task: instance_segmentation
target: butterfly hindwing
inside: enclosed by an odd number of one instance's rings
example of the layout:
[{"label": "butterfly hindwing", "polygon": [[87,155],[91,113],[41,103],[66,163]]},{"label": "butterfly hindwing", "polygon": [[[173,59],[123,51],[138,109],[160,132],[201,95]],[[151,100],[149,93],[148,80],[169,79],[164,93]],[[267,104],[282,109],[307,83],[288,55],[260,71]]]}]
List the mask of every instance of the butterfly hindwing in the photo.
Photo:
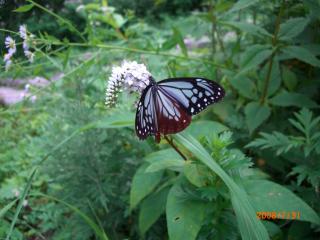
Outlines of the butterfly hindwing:
[{"label": "butterfly hindwing", "polygon": [[158,86],[165,91],[171,96],[176,99],[183,105],[189,115],[194,115],[205,109],[209,105],[217,102],[223,98],[225,93],[222,87],[217,83],[213,81],[207,79],[201,78],[173,78],[167,79],[158,82]]},{"label": "butterfly hindwing", "polygon": [[191,116],[187,113],[185,109],[181,104],[178,99],[175,98],[165,91],[157,86],[155,93],[155,101],[157,117],[157,132],[165,135],[179,132],[186,128],[190,124],[191,120]]}]

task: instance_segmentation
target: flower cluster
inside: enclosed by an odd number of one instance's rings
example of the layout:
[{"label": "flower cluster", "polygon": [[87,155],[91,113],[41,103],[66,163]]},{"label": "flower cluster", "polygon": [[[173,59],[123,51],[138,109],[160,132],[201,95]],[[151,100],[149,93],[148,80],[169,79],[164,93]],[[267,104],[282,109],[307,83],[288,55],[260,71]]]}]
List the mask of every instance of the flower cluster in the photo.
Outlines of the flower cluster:
[{"label": "flower cluster", "polygon": [[122,88],[130,92],[136,92],[140,93],[149,85],[150,81],[151,75],[144,64],[139,64],[135,61],[131,62],[123,61],[120,67],[118,66],[112,68],[112,73],[109,79],[106,91],[106,104],[109,108],[115,105],[118,95],[122,90]]},{"label": "flower cluster", "polygon": [[16,47],[15,40],[14,40],[9,36],[8,35],[5,39],[5,46],[8,50],[8,54],[7,52],[4,56],[5,67],[6,71],[7,71],[12,63],[12,57],[16,52]]},{"label": "flower cluster", "polygon": [[[30,46],[34,37],[34,35],[30,34],[27,33],[27,30],[25,25],[21,25],[19,28],[19,34],[20,36],[23,40],[23,48],[25,56],[27,57],[30,62],[33,62],[34,58],[34,53],[30,51]],[[5,46],[8,50],[8,51],[4,56],[5,68],[7,72],[12,63],[12,58],[13,56],[16,52],[16,45],[15,41],[11,36],[7,36],[5,39]]]},{"label": "flower cluster", "polygon": [[34,35],[30,34],[28,36],[27,30],[25,25],[21,25],[19,28],[19,34],[20,36],[23,40],[23,48],[25,56],[26,56],[31,63],[33,62],[34,58],[34,53],[30,51],[30,47],[32,40],[34,37]]}]

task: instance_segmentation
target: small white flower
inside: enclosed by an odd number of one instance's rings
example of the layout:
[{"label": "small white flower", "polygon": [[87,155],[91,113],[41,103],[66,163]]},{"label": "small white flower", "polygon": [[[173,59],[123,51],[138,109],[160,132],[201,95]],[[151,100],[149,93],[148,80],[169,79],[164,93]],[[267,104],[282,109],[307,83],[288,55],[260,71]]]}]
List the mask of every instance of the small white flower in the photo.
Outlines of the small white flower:
[{"label": "small white flower", "polygon": [[23,200],[22,206],[24,207],[28,206],[28,200],[24,199],[26,200]]},{"label": "small white flower", "polygon": [[20,25],[19,30],[19,34],[22,39],[27,40],[27,32],[26,25]]},{"label": "small white flower", "polygon": [[15,189],[12,190],[12,194],[13,193],[15,197],[19,197],[20,193],[20,191],[19,190],[15,188]]},{"label": "small white flower", "polygon": [[122,88],[130,92],[136,92],[141,93],[149,84],[152,77],[150,73],[144,64],[139,64],[135,61],[131,62],[123,61],[121,66],[113,67],[111,75],[109,78],[108,85],[106,91],[106,105],[110,107],[115,105],[117,98],[119,92],[121,92]]},{"label": "small white flower", "polygon": [[5,45],[8,50],[8,53],[12,55],[11,56],[16,52],[16,47],[15,40],[14,40],[9,36],[7,36],[5,40]]},{"label": "small white flower", "polygon": [[108,7],[106,6],[102,6],[101,9],[101,11],[106,12],[108,11]]},{"label": "small white flower", "polygon": [[34,61],[34,56],[36,55],[32,52],[28,50],[25,50],[24,53],[25,55],[31,63]]},{"label": "small white flower", "polygon": [[82,5],[80,5],[76,8],[76,12],[78,12],[85,8],[85,6],[81,4]]},{"label": "small white flower", "polygon": [[30,101],[33,103],[36,101],[37,97],[36,95],[32,95],[30,98]]},{"label": "small white flower", "polygon": [[5,71],[8,71],[12,63],[12,60],[7,60],[5,63]]},{"label": "small white flower", "polygon": [[24,88],[25,91],[28,92],[30,88],[30,84],[26,84]]}]

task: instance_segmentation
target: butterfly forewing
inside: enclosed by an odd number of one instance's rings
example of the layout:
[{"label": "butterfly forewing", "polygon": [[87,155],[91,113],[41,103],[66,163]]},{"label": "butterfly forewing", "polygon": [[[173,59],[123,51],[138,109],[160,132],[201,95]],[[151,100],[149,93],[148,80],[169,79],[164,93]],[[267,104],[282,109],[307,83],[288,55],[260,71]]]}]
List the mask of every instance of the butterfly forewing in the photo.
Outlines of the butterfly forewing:
[{"label": "butterfly forewing", "polygon": [[166,79],[159,82],[158,86],[172,97],[178,100],[179,103],[183,105],[189,115],[194,115],[205,109],[209,105],[217,102],[223,98],[225,93],[223,89],[220,85],[213,81],[201,78],[174,78],[170,79]]},{"label": "butterfly forewing", "polygon": [[154,100],[153,93],[153,86],[148,86],[144,91],[142,94],[141,98],[137,106],[136,118],[135,123],[135,129],[136,133],[139,138],[140,139],[144,139],[148,137],[149,135],[153,135],[155,132],[157,127],[156,116]]}]

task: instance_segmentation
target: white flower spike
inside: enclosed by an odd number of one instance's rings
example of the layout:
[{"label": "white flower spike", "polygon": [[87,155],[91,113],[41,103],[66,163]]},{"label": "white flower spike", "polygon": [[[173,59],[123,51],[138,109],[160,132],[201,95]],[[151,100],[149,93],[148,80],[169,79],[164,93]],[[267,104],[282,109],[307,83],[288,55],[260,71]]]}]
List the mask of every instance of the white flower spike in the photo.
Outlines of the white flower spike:
[{"label": "white flower spike", "polygon": [[122,91],[122,88],[130,92],[138,92],[141,94],[144,89],[149,85],[150,81],[151,75],[144,64],[139,64],[135,61],[131,62],[127,61],[123,61],[120,67],[118,66],[112,68],[112,72],[109,78],[108,85],[106,91],[106,104],[109,108],[115,105],[118,95],[118,93]]}]

